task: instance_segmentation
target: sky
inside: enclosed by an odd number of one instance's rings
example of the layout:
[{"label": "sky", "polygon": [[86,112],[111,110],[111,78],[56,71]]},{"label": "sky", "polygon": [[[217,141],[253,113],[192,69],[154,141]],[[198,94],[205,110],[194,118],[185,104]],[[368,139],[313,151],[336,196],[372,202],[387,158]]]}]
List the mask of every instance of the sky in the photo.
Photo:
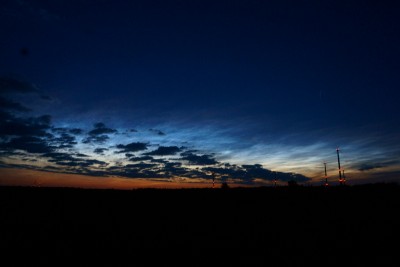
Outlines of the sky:
[{"label": "sky", "polygon": [[168,188],[209,187],[213,179],[219,184],[225,182],[232,186],[265,186],[286,183],[292,179],[301,184],[319,185],[325,180],[323,162],[327,163],[328,182],[335,186],[339,178],[336,148],[340,150],[341,164],[348,184],[380,182],[398,182],[400,178],[400,112],[397,106],[399,99],[400,71],[400,8],[392,1],[179,1],[60,0],[52,1],[3,0],[0,5],[0,166],[0,185],[35,185],[113,188],[162,187]]}]

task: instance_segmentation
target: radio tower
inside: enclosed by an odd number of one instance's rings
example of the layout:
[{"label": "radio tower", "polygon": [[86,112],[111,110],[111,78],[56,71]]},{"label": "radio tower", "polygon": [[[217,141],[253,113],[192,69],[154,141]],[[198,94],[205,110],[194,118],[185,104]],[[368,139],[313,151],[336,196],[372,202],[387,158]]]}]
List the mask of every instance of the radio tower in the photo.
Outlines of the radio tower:
[{"label": "radio tower", "polygon": [[324,162],[325,174],[325,186],[326,188],[329,184],[328,185],[327,174],[327,167],[326,169],[327,164],[328,163]]},{"label": "radio tower", "polygon": [[340,185],[344,185],[344,179],[342,177],[342,172],[340,163],[339,148],[336,149],[337,153],[338,164],[339,178],[339,183]]},{"label": "radio tower", "polygon": [[212,188],[215,188],[215,174],[213,171],[212,176]]},{"label": "radio tower", "polygon": [[347,183],[346,182],[345,174],[344,169],[344,167],[342,171],[342,176],[343,184]]}]

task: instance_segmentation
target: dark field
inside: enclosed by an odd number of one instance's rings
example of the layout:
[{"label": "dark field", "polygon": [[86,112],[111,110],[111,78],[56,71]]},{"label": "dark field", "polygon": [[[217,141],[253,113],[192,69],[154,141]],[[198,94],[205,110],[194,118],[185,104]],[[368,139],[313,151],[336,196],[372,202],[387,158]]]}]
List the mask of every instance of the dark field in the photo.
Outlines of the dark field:
[{"label": "dark field", "polygon": [[[366,262],[386,266],[396,266],[398,262],[397,255],[391,253],[389,248],[398,248],[399,210],[399,186],[392,184],[377,184],[360,186],[323,188],[317,187],[244,188],[230,189],[138,190],[129,191],[50,188],[0,187],[1,218],[0,247],[14,250],[50,247],[58,256],[76,250],[105,251],[112,253],[119,251],[134,251],[138,248],[187,249],[197,249],[204,259],[211,255],[238,263],[241,253],[249,248],[255,253],[242,262],[243,266],[256,265],[265,265],[272,260],[285,265],[314,261],[325,266],[345,258],[354,266]],[[193,265],[205,265],[198,260]],[[226,254],[221,248],[230,248]]]}]

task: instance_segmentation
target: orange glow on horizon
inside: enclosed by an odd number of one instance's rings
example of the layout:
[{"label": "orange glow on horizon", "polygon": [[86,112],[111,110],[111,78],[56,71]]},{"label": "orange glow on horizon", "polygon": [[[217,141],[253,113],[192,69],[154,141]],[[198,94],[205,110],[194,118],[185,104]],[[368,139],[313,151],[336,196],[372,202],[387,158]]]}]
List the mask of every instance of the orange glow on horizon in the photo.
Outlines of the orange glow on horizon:
[{"label": "orange glow on horizon", "polygon": [[[75,174],[55,173],[42,171],[22,169],[1,168],[0,181],[0,185],[11,186],[32,186],[55,187],[72,187],[79,188],[102,189],[118,189],[127,190],[143,188],[163,188],[167,189],[190,188],[212,188],[212,181],[208,182],[175,182],[156,180],[141,178],[104,177],[98,177]],[[244,186],[242,185],[228,184],[231,187]]]}]

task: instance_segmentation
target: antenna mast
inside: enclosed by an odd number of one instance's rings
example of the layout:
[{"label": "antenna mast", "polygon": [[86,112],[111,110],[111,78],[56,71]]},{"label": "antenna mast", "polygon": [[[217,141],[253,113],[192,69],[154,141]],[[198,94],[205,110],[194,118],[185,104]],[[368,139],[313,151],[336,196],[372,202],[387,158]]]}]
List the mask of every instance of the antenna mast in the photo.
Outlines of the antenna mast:
[{"label": "antenna mast", "polygon": [[344,185],[344,179],[342,177],[342,172],[340,162],[339,148],[336,149],[337,153],[338,164],[339,178],[339,183],[340,185]]},{"label": "antenna mast", "polygon": [[326,168],[327,164],[328,163],[324,162],[325,174],[325,186],[327,187],[328,186],[327,173],[327,166]]},{"label": "antenna mast", "polygon": [[343,167],[342,174],[342,179],[344,185],[346,182],[345,174],[344,169]]}]

